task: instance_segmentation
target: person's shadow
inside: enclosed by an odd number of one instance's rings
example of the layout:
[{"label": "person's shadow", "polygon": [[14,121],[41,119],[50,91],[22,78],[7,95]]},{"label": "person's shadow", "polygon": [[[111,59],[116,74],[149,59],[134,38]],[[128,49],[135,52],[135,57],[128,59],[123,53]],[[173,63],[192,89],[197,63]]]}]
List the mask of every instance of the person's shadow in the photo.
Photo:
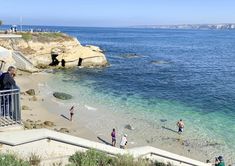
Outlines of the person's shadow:
[{"label": "person's shadow", "polygon": [[107,141],[103,139],[98,136],[97,135],[97,139],[101,141],[107,145],[113,146],[112,145],[112,144]]},{"label": "person's shadow", "polygon": [[69,118],[62,114],[61,113],[61,117],[66,118],[64,119],[71,120]]},{"label": "person's shadow", "polygon": [[178,132],[170,128],[168,128],[164,126],[162,126],[162,128],[175,133],[179,133]]}]

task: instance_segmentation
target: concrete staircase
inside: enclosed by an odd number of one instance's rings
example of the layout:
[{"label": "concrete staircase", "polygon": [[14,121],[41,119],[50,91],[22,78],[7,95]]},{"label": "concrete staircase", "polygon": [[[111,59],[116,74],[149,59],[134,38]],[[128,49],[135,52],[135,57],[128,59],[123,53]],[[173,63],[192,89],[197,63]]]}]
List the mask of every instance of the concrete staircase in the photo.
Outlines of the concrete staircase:
[{"label": "concrete staircase", "polygon": [[38,71],[34,66],[32,62],[25,57],[20,51],[13,51],[12,54],[12,56],[16,63],[16,67],[21,70],[32,72],[34,72]]}]

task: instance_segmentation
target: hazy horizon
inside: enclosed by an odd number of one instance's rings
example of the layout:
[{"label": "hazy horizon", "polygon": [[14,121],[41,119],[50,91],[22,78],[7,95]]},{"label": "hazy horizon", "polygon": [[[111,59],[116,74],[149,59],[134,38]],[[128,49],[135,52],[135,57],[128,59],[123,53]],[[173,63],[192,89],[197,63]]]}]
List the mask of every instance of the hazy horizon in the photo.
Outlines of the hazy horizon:
[{"label": "hazy horizon", "polygon": [[0,19],[5,24],[20,24],[22,17],[22,22],[24,25],[65,26],[88,27],[123,27],[147,25],[168,25],[191,24],[210,24],[231,23],[235,23],[235,16],[232,8],[235,6],[235,1],[229,0],[222,1],[218,0],[190,0],[192,1],[184,0],[179,1],[163,0],[149,0],[137,2],[133,0],[122,0],[115,2],[116,1],[100,0],[99,2],[90,0],[85,1],[77,0],[70,0],[66,1],[60,0],[45,1],[47,0],[35,1],[25,0],[24,2],[15,0],[1,2]]}]

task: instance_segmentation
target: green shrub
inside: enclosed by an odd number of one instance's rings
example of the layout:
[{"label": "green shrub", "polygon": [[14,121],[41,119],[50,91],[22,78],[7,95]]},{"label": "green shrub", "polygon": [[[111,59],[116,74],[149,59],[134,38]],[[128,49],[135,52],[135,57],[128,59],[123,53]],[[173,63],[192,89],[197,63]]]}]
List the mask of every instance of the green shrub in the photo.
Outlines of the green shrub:
[{"label": "green shrub", "polygon": [[101,152],[98,152],[94,150],[88,150],[88,151],[84,153],[82,152],[76,152],[74,155],[70,156],[69,161],[69,162],[73,163],[69,166],[104,166],[109,165],[113,162],[113,158],[112,158]]},{"label": "green shrub", "polygon": [[0,166],[30,166],[29,162],[25,161],[22,161],[24,160],[18,158],[17,156],[10,154],[0,154]]},{"label": "green shrub", "polygon": [[28,41],[32,40],[32,34],[30,33],[23,33],[22,34],[21,33],[23,40]]},{"label": "green shrub", "polygon": [[169,164],[167,164],[156,162],[151,161],[147,159],[141,159],[143,158],[135,159],[129,155],[119,155],[116,157],[112,157],[104,153],[93,150],[89,150],[85,152],[76,152],[74,155],[70,156],[69,160],[70,164],[67,166],[172,166]]}]

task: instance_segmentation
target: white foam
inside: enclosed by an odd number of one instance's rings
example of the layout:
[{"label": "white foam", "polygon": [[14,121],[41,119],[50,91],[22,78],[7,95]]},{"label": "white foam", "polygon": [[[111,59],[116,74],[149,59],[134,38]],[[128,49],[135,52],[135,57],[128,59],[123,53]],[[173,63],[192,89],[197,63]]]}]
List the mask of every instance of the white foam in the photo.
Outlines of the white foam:
[{"label": "white foam", "polygon": [[97,108],[86,105],[83,106],[89,110],[94,111],[98,110],[97,109]]}]

